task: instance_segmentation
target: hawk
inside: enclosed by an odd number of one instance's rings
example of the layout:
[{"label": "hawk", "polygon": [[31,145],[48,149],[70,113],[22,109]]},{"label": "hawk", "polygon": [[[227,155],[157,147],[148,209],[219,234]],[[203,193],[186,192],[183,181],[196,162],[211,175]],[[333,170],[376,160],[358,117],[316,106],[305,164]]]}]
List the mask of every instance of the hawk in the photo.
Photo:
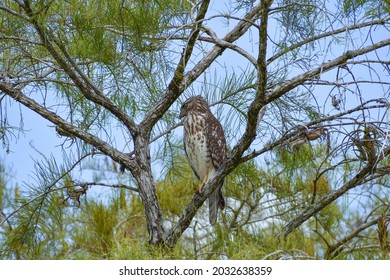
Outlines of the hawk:
[{"label": "hawk", "polygon": [[[212,113],[205,99],[200,96],[196,96],[188,99],[182,104],[179,118],[183,119],[184,131],[184,146],[187,157],[192,168],[196,176],[200,181],[199,188],[200,193],[203,187],[207,182],[211,178],[227,157],[227,148],[225,136],[221,125]],[[213,226],[217,219],[218,208],[224,209],[225,205],[225,201],[222,192],[223,181],[220,184],[208,199],[209,203],[209,221]]]}]

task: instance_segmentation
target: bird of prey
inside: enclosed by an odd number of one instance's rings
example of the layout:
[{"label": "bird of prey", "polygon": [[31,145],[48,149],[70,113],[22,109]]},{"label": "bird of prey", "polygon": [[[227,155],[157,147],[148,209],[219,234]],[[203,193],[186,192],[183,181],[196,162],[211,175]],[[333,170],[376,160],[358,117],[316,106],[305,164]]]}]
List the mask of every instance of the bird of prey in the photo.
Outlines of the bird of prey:
[{"label": "bird of prey", "polygon": [[[199,188],[200,193],[203,187],[214,174],[227,157],[227,148],[225,136],[221,124],[212,113],[205,99],[200,96],[196,96],[188,99],[181,106],[180,116],[183,120],[184,130],[184,146],[187,157],[192,168],[196,176],[200,181]],[[225,205],[225,201],[222,192],[222,188],[223,182],[221,182],[214,192],[208,197],[209,205],[209,221],[213,226],[217,219],[218,208],[224,209]]]}]

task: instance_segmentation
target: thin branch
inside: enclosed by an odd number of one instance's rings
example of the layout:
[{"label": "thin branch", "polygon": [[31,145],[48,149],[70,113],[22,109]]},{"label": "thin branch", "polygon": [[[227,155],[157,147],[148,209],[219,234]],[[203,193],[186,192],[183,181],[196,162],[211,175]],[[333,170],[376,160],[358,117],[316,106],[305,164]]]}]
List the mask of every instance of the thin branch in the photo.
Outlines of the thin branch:
[{"label": "thin branch", "polygon": [[[341,118],[342,117],[358,111],[370,109],[387,108],[390,104],[387,100],[383,99],[373,99],[375,100],[370,100],[363,103],[352,109],[329,116],[317,119],[313,121],[291,128],[288,133],[283,135],[277,140],[272,142],[265,145],[262,149],[254,151],[246,155],[240,159],[241,164],[242,163],[252,159],[273,149],[280,145],[285,143],[289,138],[296,136],[297,131],[301,130],[302,127],[307,128]],[[379,105],[365,106],[368,104],[373,102],[377,102],[381,104]],[[352,123],[343,123],[343,125],[355,124],[359,124],[357,121]],[[332,126],[332,124],[328,124],[327,127]],[[335,125],[340,126],[340,123]]]},{"label": "thin branch", "polygon": [[258,67],[257,62],[255,57],[254,57],[249,53],[243,49],[232,43],[224,41],[225,40],[219,39],[217,35],[212,29],[205,26],[202,27],[205,31],[211,38],[210,42],[214,43],[218,46],[229,49],[235,51],[247,59],[256,68]]},{"label": "thin branch", "polygon": [[[189,86],[214,62],[217,57],[221,55],[226,48],[219,46],[214,46],[188,73],[183,76],[180,83],[175,88],[174,92],[171,87],[167,88],[163,97],[150,111],[146,116],[144,120],[141,124],[142,127],[147,127],[151,128],[164,114],[185,89]],[[261,3],[252,8],[236,26],[222,38],[223,41],[232,43],[239,38],[252,26],[252,22],[260,16],[261,8]]]},{"label": "thin branch", "polygon": [[344,27],[315,36],[295,44],[291,46],[286,48],[281,52],[277,53],[267,60],[267,64],[269,64],[276,60],[280,57],[288,53],[293,50],[298,48],[304,45],[318,40],[324,38],[345,32],[375,25],[383,25],[389,22],[390,21],[390,17],[386,17],[386,18],[369,22]]},{"label": "thin branch", "polygon": [[[209,6],[210,0],[204,0],[201,4],[198,14],[195,20],[193,29],[188,39],[185,47],[182,52],[180,60],[175,70],[174,75],[167,88],[167,93],[155,108],[152,108],[149,114],[145,118],[141,125],[143,132],[149,133],[155,124],[162,116],[165,112],[182,92],[185,88],[181,89],[180,87],[183,83],[184,77],[184,72],[187,65],[194,49],[199,34],[201,29],[202,23]],[[189,86],[189,83],[184,86]]]},{"label": "thin branch", "polygon": [[347,86],[353,84],[373,84],[390,85],[390,82],[384,81],[376,81],[364,80],[360,80],[345,82],[334,82],[318,80],[312,80],[307,82],[308,85],[322,85],[327,86],[340,87]]},{"label": "thin branch", "polygon": [[0,226],[1,226],[7,221],[15,214],[22,209],[34,201],[52,192],[68,188],[68,186],[64,186],[59,188],[53,189],[51,188],[53,187],[62,179],[66,176],[75,168],[79,165],[81,161],[82,161],[86,158],[94,155],[93,151],[92,153],[88,153],[80,157],[71,167],[59,177],[55,180],[49,185],[47,186],[46,191],[31,199],[27,201],[20,206],[9,214],[8,216],[4,218],[4,220],[0,222]]},{"label": "thin branch", "polygon": [[27,21],[29,21],[29,18],[9,8],[4,6],[0,6],[0,10],[2,10],[14,16],[18,17]]},{"label": "thin branch", "polygon": [[[327,194],[324,198],[311,205],[298,216],[296,217],[286,225],[283,234],[285,239],[292,231],[298,227],[315,214],[334,201],[348,191],[354,188],[363,183],[365,178],[373,172],[374,167],[372,164],[368,164],[363,168],[350,180],[343,185],[343,186],[336,190]],[[386,148],[378,157],[376,164],[378,164],[383,158],[387,157],[390,153],[390,148]]]},{"label": "thin branch", "polygon": [[12,36],[8,36],[1,34],[0,35],[0,40],[4,40],[17,41],[19,43],[25,43],[33,45],[42,46],[43,46],[43,44],[39,42],[36,42],[28,40],[24,38]]},{"label": "thin branch", "polygon": [[286,93],[300,85],[301,85],[308,80],[318,75],[326,72],[338,66],[343,64],[349,60],[356,57],[373,51],[386,46],[390,45],[390,39],[386,39],[378,42],[369,46],[359,49],[345,52],[344,54],[316,68],[299,75],[281,84],[276,86],[273,90],[267,97],[266,103],[269,103],[277,99]]},{"label": "thin branch", "polygon": [[[23,6],[23,8],[29,16],[32,23],[41,39],[41,41],[44,46],[61,67],[69,76],[86,98],[104,107],[124,123],[134,137],[138,131],[138,127],[130,117],[99,90],[94,84],[81,70],[66,50],[61,41],[54,36],[43,26],[40,23],[36,18],[34,13],[28,2],[26,0]],[[65,58],[58,52],[53,43],[57,45],[65,56]]]},{"label": "thin branch", "polygon": [[78,186],[82,187],[89,186],[100,186],[114,188],[121,188],[129,190],[136,192],[139,192],[139,189],[135,187],[133,187],[123,184],[111,184],[99,182],[83,182],[79,183],[74,183],[74,186]]},{"label": "thin branch", "polygon": [[359,233],[368,228],[378,223],[378,219],[375,219],[371,221],[363,224],[359,226],[359,227],[355,229],[349,234],[334,244],[329,246],[325,254],[325,259],[331,259],[335,257],[339,254],[345,249],[345,245],[358,235]]}]

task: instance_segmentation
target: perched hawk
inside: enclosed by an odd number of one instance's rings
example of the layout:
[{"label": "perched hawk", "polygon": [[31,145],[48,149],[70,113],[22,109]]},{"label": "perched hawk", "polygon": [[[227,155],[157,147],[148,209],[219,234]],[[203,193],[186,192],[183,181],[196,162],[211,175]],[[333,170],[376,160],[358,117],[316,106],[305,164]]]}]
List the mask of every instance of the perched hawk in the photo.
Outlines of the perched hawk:
[{"label": "perched hawk", "polygon": [[[184,119],[184,148],[190,164],[195,174],[200,181],[199,188],[199,192],[220,166],[226,158],[227,154],[227,146],[222,126],[212,113],[205,99],[200,96],[196,96],[190,98],[183,103],[181,108],[180,117]],[[222,194],[223,181],[209,197],[209,218],[210,224],[214,224],[217,218],[218,208],[224,209],[225,205],[225,201]]]}]

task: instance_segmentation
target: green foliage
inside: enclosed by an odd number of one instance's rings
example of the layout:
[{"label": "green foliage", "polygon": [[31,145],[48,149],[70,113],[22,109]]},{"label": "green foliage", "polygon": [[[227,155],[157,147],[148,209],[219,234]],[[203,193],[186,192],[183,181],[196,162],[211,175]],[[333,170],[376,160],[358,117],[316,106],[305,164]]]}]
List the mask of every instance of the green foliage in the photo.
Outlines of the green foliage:
[{"label": "green foliage", "polygon": [[[311,199],[313,184],[313,173],[317,167],[312,157],[322,149],[314,149],[307,144],[293,155],[286,151],[280,151],[273,165],[283,167],[286,172],[288,167],[301,163],[300,169],[290,169],[289,173],[276,175],[272,172],[261,168],[253,161],[241,165],[225,179],[224,192],[227,199],[227,209],[221,213],[220,219],[214,227],[209,226],[206,217],[207,206],[203,206],[196,219],[188,230],[188,234],[173,249],[148,245],[143,208],[140,197],[137,193],[123,189],[112,189],[106,199],[101,200],[92,196],[81,200],[80,208],[74,208],[64,202],[65,193],[58,188],[47,193],[45,200],[37,199],[23,207],[12,219],[13,228],[1,227],[2,258],[31,259],[198,259],[301,259],[323,258],[322,252],[336,235],[340,235],[340,224],[347,222],[354,217],[343,214],[338,204],[331,204],[319,212],[306,226],[314,231],[296,230],[286,239],[278,237],[284,220],[288,220],[292,213],[283,211],[293,205],[295,212]],[[178,219],[198,185],[185,158],[177,154],[175,167],[168,170],[166,177],[156,183],[159,201],[165,220],[173,222]],[[378,258],[381,252],[366,251],[359,251],[344,255],[339,255],[338,258]],[[321,175],[317,181],[318,190],[323,190],[324,186],[330,184],[330,179]],[[22,205],[30,198],[21,193],[21,198],[12,207]],[[3,186],[3,199],[10,201],[12,194]],[[64,185],[70,185],[75,183],[68,175],[64,180]],[[374,231],[365,233],[372,238],[378,234]],[[325,195],[328,191],[317,191],[318,196]],[[275,200],[273,193],[280,199]],[[39,215],[30,215],[40,211]]]},{"label": "green foliage", "polygon": [[370,17],[377,18],[378,18],[389,13],[389,9],[390,5],[388,1],[384,0],[377,1],[375,0],[346,0],[342,1],[342,6],[345,14],[350,17],[355,18],[357,14],[363,13]]},{"label": "green foliage", "polygon": [[[207,60],[217,48],[206,28],[212,30],[225,40],[218,24],[221,18],[229,24],[255,5],[253,0],[229,1],[230,15],[220,12],[207,14],[197,41],[192,47],[187,45],[196,25],[193,18],[200,8],[191,1],[158,0],[50,1],[42,0],[20,1],[5,0],[0,3],[0,82],[17,90],[50,112],[98,138],[133,162],[141,161],[132,150],[137,144],[134,137],[144,133],[142,125],[132,131],[125,124],[124,114],[138,125],[156,109],[156,103],[162,101],[171,106],[157,122],[143,144],[150,140],[143,166],[123,174],[110,153],[103,154],[100,144],[92,147],[56,126],[57,132],[72,149],[64,149],[60,160],[42,155],[44,160],[36,163],[35,182],[19,186],[9,186],[4,168],[0,163],[0,257],[4,259],[314,259],[328,258],[349,259],[389,259],[388,217],[389,201],[389,159],[383,159],[350,193],[315,212],[284,240],[283,235],[286,225],[348,183],[367,164],[379,159],[388,143],[387,104],[381,100],[351,114],[345,113],[357,99],[363,100],[357,80],[352,83],[343,76],[346,69],[350,75],[361,63],[373,73],[359,72],[361,76],[378,77],[387,64],[367,55],[367,59],[333,66],[334,72],[322,69],[338,50],[331,46],[342,42],[342,52],[365,49],[370,40],[357,40],[359,31],[341,24],[347,21],[362,23],[389,13],[388,1],[343,1],[336,7],[323,1],[311,0],[300,1],[284,0],[274,1],[269,11],[267,58],[267,86],[264,100],[268,101],[264,115],[257,126],[253,143],[244,153],[244,157],[258,153],[259,157],[243,162],[225,178],[223,191],[227,202],[226,210],[220,212],[217,224],[211,227],[207,220],[207,202],[199,210],[175,247],[168,248],[160,244],[150,247],[145,215],[146,204],[136,186],[137,172],[158,164],[156,178],[149,178],[156,191],[165,230],[176,223],[184,212],[199,184],[183,152],[181,134],[174,131],[180,124],[177,118],[180,103],[189,96],[200,94],[206,98],[223,126],[231,149],[240,140],[248,120],[248,108],[258,93],[258,70],[255,66],[259,18],[253,19],[253,25],[243,37],[228,43],[227,52],[217,51],[218,55],[229,54],[209,65]],[[355,150],[363,136],[351,140],[358,128],[368,121],[373,126],[372,153],[371,160],[359,158]],[[7,114],[8,96],[0,92],[0,138],[6,145],[15,129]],[[177,62],[187,54],[184,50],[195,49],[183,70],[190,84],[171,85],[170,79],[177,74]],[[278,92],[279,87],[306,76],[304,80],[286,93]],[[239,62],[229,69],[230,59],[232,53],[240,55]],[[323,129],[323,133],[311,139],[306,134],[314,129]],[[317,86],[333,87],[318,94],[313,90]],[[252,61],[241,65],[242,57],[253,55]],[[321,66],[321,73],[315,76],[309,71]],[[334,106],[332,97],[340,96],[339,104]],[[183,87],[183,92],[173,93],[175,86]],[[242,40],[253,42],[250,47],[241,44]],[[371,225],[356,233],[368,220]],[[379,62],[384,67],[379,72],[375,67]],[[376,30],[380,25],[374,24],[367,29]],[[364,33],[365,38],[376,38],[370,33]],[[116,115],[121,109],[125,113],[120,117]],[[382,114],[380,122],[373,118]],[[199,78],[191,81],[191,74]],[[228,25],[227,32],[235,30]]]},{"label": "green foliage", "polygon": [[[157,38],[165,36],[175,23],[179,23],[187,13],[190,6],[188,2],[167,0],[159,1],[75,1],[29,1],[29,6],[34,14],[34,19],[41,26],[53,48],[63,59],[72,61],[85,76],[116,104],[130,115],[139,117],[150,108],[160,94],[169,70],[166,66],[165,50],[166,44]],[[0,40],[0,68],[7,72],[8,77],[22,84],[24,79],[31,79],[35,74],[44,76],[43,81],[36,81],[31,88],[31,93],[39,93],[46,100],[55,101],[57,105],[50,107],[55,111],[61,112],[62,116],[75,125],[93,133],[99,134],[110,142],[111,131],[107,129],[113,121],[112,115],[100,109],[101,107],[86,99],[72,79],[63,71],[58,71],[58,62],[54,61],[49,52],[40,42],[40,37],[34,25],[24,17],[13,16],[1,9],[0,26],[1,34],[15,40]],[[27,12],[17,5],[16,1],[1,1],[4,6],[25,16]],[[3,126],[10,126],[4,134],[14,130],[6,121]],[[41,91],[41,86],[47,88]]]},{"label": "green foliage", "polygon": [[165,179],[156,183],[157,193],[161,206],[163,213],[167,213],[168,219],[172,217],[179,217],[182,213],[185,207],[191,199],[193,194],[197,190],[198,184],[191,168],[188,163],[187,159],[182,155],[177,155],[174,157],[175,163],[171,166],[173,166],[167,173]]},{"label": "green foliage", "polygon": [[300,1],[298,6],[296,2],[291,0],[283,0],[281,4],[286,6],[281,17],[282,25],[285,29],[286,42],[294,42],[298,39],[300,40],[304,40],[311,37],[315,32],[315,26],[313,23],[317,24],[321,22],[320,13],[319,9],[320,5],[319,1],[311,0]]},{"label": "green foliage", "polygon": [[[114,238],[114,230],[119,221],[120,216],[118,215],[119,209],[117,200],[115,200],[107,205],[100,202],[88,202],[88,206],[83,209],[83,220],[79,221],[82,226],[81,227],[77,227],[69,234],[75,244],[71,244],[76,248],[81,248],[86,254],[86,258],[108,258],[110,255],[110,251],[113,246]],[[80,255],[79,251],[76,255]]]}]

